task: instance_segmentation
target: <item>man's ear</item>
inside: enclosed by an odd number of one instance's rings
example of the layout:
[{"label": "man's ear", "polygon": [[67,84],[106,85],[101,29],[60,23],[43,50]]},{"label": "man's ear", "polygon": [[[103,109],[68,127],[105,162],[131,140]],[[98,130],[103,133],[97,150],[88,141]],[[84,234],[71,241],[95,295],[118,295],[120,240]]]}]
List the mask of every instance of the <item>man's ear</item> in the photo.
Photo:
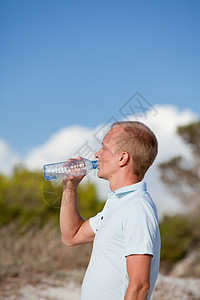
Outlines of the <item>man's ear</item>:
[{"label": "man's ear", "polygon": [[129,154],[126,152],[121,152],[119,156],[119,165],[122,167],[123,166],[128,162],[129,158]]}]

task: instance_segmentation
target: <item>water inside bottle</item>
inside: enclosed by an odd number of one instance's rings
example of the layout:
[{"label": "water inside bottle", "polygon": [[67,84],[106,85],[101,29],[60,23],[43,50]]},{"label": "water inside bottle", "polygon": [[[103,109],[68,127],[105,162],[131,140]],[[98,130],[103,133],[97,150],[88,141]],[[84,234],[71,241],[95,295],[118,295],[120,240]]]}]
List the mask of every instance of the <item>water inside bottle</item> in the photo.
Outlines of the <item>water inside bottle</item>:
[{"label": "water inside bottle", "polygon": [[84,175],[86,172],[86,168],[85,164],[83,160],[76,160],[78,161],[74,161],[66,163],[66,161],[58,164],[59,163],[48,164],[43,167],[43,171],[45,180],[61,179],[67,176],[68,175],[73,175],[77,176],[80,175]]}]

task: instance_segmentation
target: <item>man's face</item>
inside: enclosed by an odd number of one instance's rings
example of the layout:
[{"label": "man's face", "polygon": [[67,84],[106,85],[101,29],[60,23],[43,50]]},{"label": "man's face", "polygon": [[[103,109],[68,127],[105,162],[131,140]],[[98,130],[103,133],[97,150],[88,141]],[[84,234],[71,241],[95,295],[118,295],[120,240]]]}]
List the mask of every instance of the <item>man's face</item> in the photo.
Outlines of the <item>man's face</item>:
[{"label": "man's face", "polygon": [[115,139],[119,133],[122,129],[119,127],[115,127],[111,129],[110,129],[106,135],[105,136],[102,142],[102,146],[100,150],[95,155],[98,160],[98,177],[103,178],[109,180],[111,179],[112,175],[118,171],[118,163],[119,155],[120,154],[115,151]]}]

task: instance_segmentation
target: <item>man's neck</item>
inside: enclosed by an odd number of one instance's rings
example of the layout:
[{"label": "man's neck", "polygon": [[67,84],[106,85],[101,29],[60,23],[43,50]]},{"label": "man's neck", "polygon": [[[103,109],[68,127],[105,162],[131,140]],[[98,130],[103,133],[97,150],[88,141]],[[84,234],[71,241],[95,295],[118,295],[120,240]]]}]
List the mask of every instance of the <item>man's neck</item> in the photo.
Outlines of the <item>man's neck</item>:
[{"label": "man's neck", "polygon": [[111,190],[114,191],[120,188],[134,184],[140,181],[141,181],[137,175],[133,174],[129,174],[128,176],[124,174],[119,175],[121,176],[114,176],[109,179],[110,187]]}]

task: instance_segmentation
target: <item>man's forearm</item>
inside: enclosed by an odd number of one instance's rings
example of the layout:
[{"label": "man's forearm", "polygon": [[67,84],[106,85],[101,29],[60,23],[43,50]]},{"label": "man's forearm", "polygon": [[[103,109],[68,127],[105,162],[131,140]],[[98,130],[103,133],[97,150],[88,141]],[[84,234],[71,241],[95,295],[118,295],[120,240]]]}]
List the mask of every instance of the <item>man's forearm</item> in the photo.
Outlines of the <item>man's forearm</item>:
[{"label": "man's forearm", "polygon": [[78,210],[77,199],[77,190],[74,186],[73,188],[66,185],[67,186],[64,186],[60,211],[60,227],[62,235],[62,242],[70,246],[71,246],[73,238],[80,227],[84,221],[80,215]]},{"label": "man's forearm", "polygon": [[129,285],[126,291],[125,297],[124,300],[146,300],[147,298],[147,297],[149,290],[149,286],[139,286],[139,285],[134,287]]}]

